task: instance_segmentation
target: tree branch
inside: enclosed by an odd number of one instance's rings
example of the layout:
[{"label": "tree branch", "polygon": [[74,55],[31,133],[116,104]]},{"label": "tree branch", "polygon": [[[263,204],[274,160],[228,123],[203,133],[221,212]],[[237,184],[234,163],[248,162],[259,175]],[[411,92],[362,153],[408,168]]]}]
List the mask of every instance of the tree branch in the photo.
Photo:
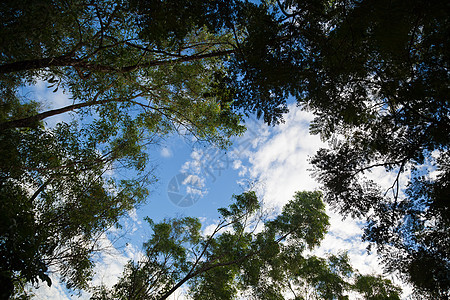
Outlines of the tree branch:
[{"label": "tree branch", "polygon": [[0,65],[0,74],[47,68],[50,67],[74,67],[91,71],[105,73],[111,72],[118,73],[126,73],[135,71],[141,68],[149,68],[159,66],[171,65],[179,63],[200,60],[208,58],[219,57],[235,53],[235,50],[229,50],[215,51],[203,54],[194,54],[180,57],[176,59],[156,60],[138,64],[122,67],[118,67],[87,62],[79,59],[75,59],[65,55],[57,57],[45,58],[21,61]]},{"label": "tree branch", "polygon": [[115,98],[113,99],[96,100],[100,94],[100,92],[95,96],[93,101],[75,104],[60,108],[40,113],[33,116],[15,120],[4,122],[0,124],[0,131],[11,128],[17,128],[32,127],[37,122],[47,118],[53,116],[61,114],[86,107],[104,104],[114,102],[126,102],[136,98],[143,94],[139,94],[126,99],[119,99]]}]

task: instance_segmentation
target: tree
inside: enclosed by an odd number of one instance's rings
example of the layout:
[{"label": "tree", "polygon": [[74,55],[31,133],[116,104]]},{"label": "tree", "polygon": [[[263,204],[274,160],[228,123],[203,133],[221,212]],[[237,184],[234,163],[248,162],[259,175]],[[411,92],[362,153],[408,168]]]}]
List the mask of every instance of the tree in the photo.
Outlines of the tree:
[{"label": "tree", "polygon": [[[239,55],[231,60],[228,85],[236,91],[235,105],[262,114],[268,123],[276,123],[285,109],[285,99],[290,95],[296,98],[298,105],[317,115],[311,126],[311,133],[318,134],[330,144],[330,149],[319,151],[311,161],[315,169],[315,174],[326,192],[324,200],[343,215],[367,219],[365,239],[376,245],[389,271],[398,271],[422,293],[428,293],[431,298],[448,296],[450,284],[450,241],[446,230],[450,223],[447,199],[449,180],[450,109],[448,100],[449,72],[449,38],[448,3],[432,1],[289,1],[268,1],[270,13],[256,19],[249,17],[247,23],[247,37],[239,45]],[[377,168],[382,168],[394,175],[391,187],[386,190],[363,175]]]},{"label": "tree", "polygon": [[[135,156],[143,146],[142,136],[188,130],[200,140],[210,140],[226,147],[230,137],[242,132],[241,115],[255,112],[269,124],[278,124],[287,110],[286,99],[293,95],[300,106],[317,114],[310,131],[331,143],[331,150],[321,150],[312,160],[318,179],[324,184],[325,200],[345,216],[351,215],[367,219],[365,239],[377,245],[389,271],[399,271],[420,290],[436,297],[449,294],[449,238],[446,233],[449,223],[447,202],[449,170],[448,144],[450,139],[448,93],[449,72],[448,67],[449,26],[446,3],[420,0],[409,2],[397,0],[329,1],[262,1],[258,4],[241,1],[117,1],[11,1],[2,2],[0,8],[1,28],[0,85],[1,89],[0,132],[4,140],[17,133],[42,131],[38,124],[47,117],[69,111],[77,111],[81,127],[103,156],[125,140]],[[37,101],[26,100],[19,96],[20,87],[33,84],[38,80],[70,94],[73,104],[61,109],[42,111]],[[390,194],[362,175],[378,166],[396,174]],[[412,171],[412,175],[403,191],[401,186],[402,174]],[[15,186],[22,190],[26,183],[14,180]],[[436,178],[430,176],[433,167],[438,171]],[[2,167],[9,170],[11,165],[5,161]]]},{"label": "tree", "polygon": [[364,295],[365,298],[369,300],[384,299],[399,299],[398,296],[400,290],[391,283],[389,279],[384,279],[380,276],[376,276],[368,275],[364,276],[358,275],[356,281],[355,285],[357,291]]},{"label": "tree", "polygon": [[[199,140],[206,140],[224,147],[229,144],[230,138],[243,132],[239,114],[232,112],[225,92],[217,81],[223,72],[223,62],[217,58],[233,53],[234,46],[229,34],[224,34],[194,18],[182,26],[166,27],[167,18],[157,21],[161,24],[155,32],[145,26],[146,6],[153,3],[117,1],[76,1],[7,1],[0,4],[1,29],[0,58],[0,139],[1,143],[0,174],[1,215],[0,228],[0,280],[4,292],[3,297],[10,295],[17,284],[41,280],[51,284],[49,276],[50,268],[59,272],[69,288],[84,288],[91,277],[93,262],[91,258],[97,237],[111,226],[117,226],[121,216],[144,201],[148,192],[148,184],[154,181],[148,162],[148,146],[157,142],[159,137],[170,132],[190,132]],[[55,91],[62,89],[73,101],[72,105],[43,112],[42,103],[22,95],[21,88],[35,85],[37,81],[42,81]],[[46,128],[41,122],[48,117],[77,110],[76,122],[61,122],[54,128]],[[125,167],[136,178],[130,180],[108,175],[108,170]],[[196,4],[201,9],[214,9],[200,1]]]},{"label": "tree", "polygon": [[[262,16],[270,20],[267,7],[239,1],[123,1],[119,0],[97,1],[72,0],[68,1],[25,1],[5,1],[0,4],[0,100],[0,139],[2,143],[0,165],[0,188],[3,219],[0,227],[1,277],[8,295],[17,283],[43,280],[50,284],[49,267],[56,266],[69,287],[82,288],[90,278],[92,244],[96,236],[115,224],[126,211],[143,201],[148,187],[144,184],[153,180],[148,167],[148,146],[170,132],[190,133],[199,141],[209,141],[223,147],[229,145],[231,137],[242,133],[240,106],[234,104],[236,90],[228,85],[231,56],[239,56],[239,43],[246,39],[246,29]],[[34,85],[41,81],[55,91],[62,90],[72,101],[72,105],[45,111],[44,103],[23,94],[22,90]],[[54,128],[46,128],[44,122],[48,117],[75,111],[74,122],[62,122]],[[137,177],[131,181],[108,175],[108,169],[126,167]],[[253,23],[247,25],[246,16],[252,16]]]},{"label": "tree", "polygon": [[[445,232],[450,224],[447,202],[443,193],[448,194],[448,147],[450,140],[448,89],[449,75],[448,70],[449,22],[444,12],[447,4],[439,4],[426,1],[405,2],[401,1],[356,1],[350,4],[335,2],[333,9],[328,13],[337,16],[323,42],[318,43],[319,53],[311,70],[321,75],[312,79],[307,88],[308,94],[303,103],[318,115],[312,126],[312,132],[321,134],[324,139],[331,142],[330,150],[320,150],[312,160],[317,176],[327,192],[326,201],[343,214],[366,218],[368,222],[364,238],[376,244],[389,271],[400,271],[420,290],[429,293],[431,298],[448,296],[450,272],[449,237]],[[391,187],[386,190],[375,182],[367,178],[364,173],[380,167],[395,174]],[[435,170],[439,173],[435,178],[429,176]],[[401,176],[411,171],[409,180]]]},{"label": "tree", "polygon": [[[24,131],[8,131],[2,135],[0,154],[0,199],[1,231],[0,256],[2,295],[5,299],[17,283],[45,281],[50,285],[49,268],[59,272],[69,288],[85,288],[92,274],[92,253],[99,250],[96,241],[110,226],[117,226],[119,218],[144,201],[148,193],[146,186],[154,180],[152,173],[142,164],[143,158],[139,149],[128,147],[126,138],[107,154],[98,152],[94,141],[85,137],[85,132],[67,124],[59,124],[52,130],[31,129]],[[135,169],[136,178],[126,180],[105,175],[105,172],[113,169],[112,164],[126,164]]]},{"label": "tree", "polygon": [[[450,142],[450,111],[448,97],[449,75],[449,36],[448,3],[432,1],[289,1],[271,1],[275,12],[269,26],[261,30],[255,28],[254,41],[250,36],[240,48],[247,57],[245,67],[233,69],[242,80],[233,83],[247,95],[255,92],[255,83],[282,101],[287,93],[295,97],[299,106],[314,113],[316,117],[311,126],[311,133],[319,135],[331,145],[328,150],[322,149],[311,159],[316,177],[324,185],[325,201],[344,216],[353,216],[368,220],[364,238],[376,245],[389,271],[398,271],[423,294],[429,293],[430,298],[447,297],[450,285],[450,241],[446,231],[450,223],[448,207],[449,165],[448,146]],[[394,175],[391,187],[386,189],[363,175],[377,168],[382,168]],[[246,105],[254,105],[244,97]],[[258,31],[262,39],[256,39]]]},{"label": "tree", "polygon": [[[1,79],[3,108],[0,129],[34,127],[45,118],[73,110],[80,110],[85,113],[98,115],[94,123],[103,134],[108,133],[114,136],[118,127],[128,125],[124,122],[141,122],[142,127],[154,131],[157,124],[162,132],[168,125],[172,130],[184,127],[200,139],[209,139],[222,145],[227,143],[227,137],[242,132],[239,122],[240,117],[230,111],[218,88],[214,86],[215,78],[220,77],[223,62],[216,58],[232,53],[234,43],[227,34],[212,34],[201,24],[186,24],[182,36],[170,41],[169,33],[153,33],[137,20],[140,6],[132,3],[117,1],[107,1],[102,3],[79,1],[62,2],[34,1],[30,4],[25,1],[12,1],[3,4],[2,14],[5,25],[0,33],[2,38]],[[32,111],[29,107],[38,104],[18,98],[18,88],[22,85],[33,85],[38,80],[46,81],[55,91],[61,89],[70,94],[74,104],[58,109],[41,112]],[[45,28],[45,30],[31,32],[29,28]]]},{"label": "tree", "polygon": [[[399,299],[400,290],[389,281],[381,278],[361,275],[353,270],[346,254],[330,255],[327,259],[304,255],[304,250],[311,249],[320,244],[327,230],[328,220],[320,192],[297,192],[292,200],[285,205],[281,214],[269,219],[261,213],[261,207],[254,192],[248,192],[233,197],[235,202],[228,207],[219,209],[221,219],[212,233],[206,236],[201,233],[201,224],[198,219],[189,217],[165,220],[159,224],[147,219],[153,230],[151,237],[144,245],[145,258],[137,262],[131,260],[125,267],[123,276],[113,288],[100,287],[95,290],[92,299],[166,299],[185,283],[189,285],[188,295],[194,299],[236,299],[239,295],[257,299],[326,299],[343,298],[348,291],[360,291],[368,294],[369,300],[388,296],[392,299]],[[364,286],[363,281],[372,280],[378,284],[378,288]],[[357,279],[356,286],[352,282]]]}]

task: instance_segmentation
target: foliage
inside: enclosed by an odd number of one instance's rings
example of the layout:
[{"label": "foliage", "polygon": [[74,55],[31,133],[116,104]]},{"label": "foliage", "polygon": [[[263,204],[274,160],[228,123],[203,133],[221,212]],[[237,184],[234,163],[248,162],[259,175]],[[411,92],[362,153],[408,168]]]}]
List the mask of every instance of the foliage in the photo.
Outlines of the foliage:
[{"label": "foliage", "polygon": [[[450,281],[449,237],[446,231],[450,224],[448,208],[448,146],[450,142],[450,124],[448,95],[449,79],[448,53],[450,32],[447,3],[436,1],[296,1],[272,1],[278,9],[277,29],[273,29],[266,51],[268,58],[263,61],[271,64],[270,70],[285,60],[290,68],[279,89],[295,96],[300,106],[317,115],[311,125],[311,133],[318,134],[331,145],[328,150],[322,149],[311,160],[317,177],[323,184],[326,202],[343,215],[364,218],[368,221],[364,238],[377,246],[388,271],[398,271],[418,288],[419,293],[428,293],[432,299],[448,296]],[[391,188],[385,189],[364,174],[382,167],[393,176]],[[257,67],[259,61],[255,59],[253,74],[263,75]],[[271,75],[264,75],[268,81]]]},{"label": "foliage", "polygon": [[[236,299],[243,296],[256,299],[343,299],[347,293],[352,291],[367,295],[368,299],[380,299],[387,295],[393,299],[399,299],[400,290],[389,281],[378,277],[361,275],[350,266],[348,257],[345,253],[338,255],[331,255],[326,259],[313,256],[307,256],[303,253],[306,248],[312,248],[319,245],[325,234],[328,226],[328,217],[325,213],[321,193],[317,192],[297,192],[292,200],[285,205],[281,213],[273,218],[267,219],[262,212],[254,191],[234,196],[235,202],[228,207],[219,209],[221,218],[211,234],[202,234],[200,220],[190,217],[175,219],[168,219],[156,224],[148,219],[153,232],[150,238],[144,245],[145,257],[138,262],[130,261],[126,266],[122,277],[113,288],[99,287],[95,290],[92,299],[166,299],[185,283],[189,285],[188,294],[192,299]],[[367,286],[363,284],[371,279],[376,285]]]},{"label": "foliage", "polygon": [[[22,228],[28,237],[37,217],[32,202],[40,203],[47,194],[58,206],[74,190],[65,180],[75,175],[74,185],[81,184],[90,168],[99,175],[105,163],[77,163],[79,169],[57,176],[60,180],[36,169],[51,162],[51,152],[58,148],[57,158],[68,151],[51,139],[40,157],[23,150],[32,145],[39,145],[39,137],[57,136],[64,124],[54,129],[42,128],[42,121],[49,117],[72,111],[77,111],[78,128],[72,126],[68,138],[78,139],[96,157],[106,155],[110,161],[116,161],[116,153],[139,171],[146,164],[144,144],[146,139],[176,131],[189,132],[199,140],[211,141],[226,148],[231,137],[242,133],[241,114],[255,113],[269,124],[278,124],[287,110],[286,99],[293,95],[299,105],[317,115],[311,126],[311,132],[330,142],[330,149],[320,151],[312,159],[317,178],[323,183],[326,202],[345,216],[350,215],[367,219],[365,239],[376,245],[389,271],[399,271],[421,291],[432,298],[449,296],[449,238],[446,232],[450,222],[446,197],[449,193],[448,147],[450,140],[448,93],[449,80],[448,61],[449,36],[448,5],[445,1],[364,0],[360,1],[297,0],[252,2],[235,0],[187,1],[131,0],[83,1],[7,0],[0,3],[0,137],[5,155],[1,165],[1,187],[7,216],[1,235],[3,246],[10,243],[8,230],[17,216],[30,218]],[[55,91],[62,90],[71,97],[72,104],[62,108],[44,111],[44,106],[36,99],[26,99],[21,89],[42,82]],[[12,272],[24,272],[29,280],[46,279],[46,267],[39,260],[2,273],[9,279]],[[387,192],[363,174],[381,166],[395,177]],[[96,185],[99,194],[108,194],[104,175]],[[53,171],[67,169],[70,163],[51,166]],[[34,260],[24,253],[24,262]],[[86,136],[77,135],[77,129]]]},{"label": "foliage", "polygon": [[356,283],[355,282],[356,290],[364,295],[366,299],[370,300],[385,299],[399,299],[398,295],[402,291],[398,287],[394,286],[388,279],[383,279],[382,277],[378,276],[364,275],[366,276],[357,276]]},{"label": "foliage", "polygon": [[[0,76],[2,95],[2,111],[1,128],[35,127],[40,120],[69,111],[80,110],[89,115],[98,115],[93,124],[104,134],[114,135],[117,127],[127,126],[127,122],[138,122],[141,127],[150,131],[187,130],[201,140],[207,139],[223,146],[227,145],[229,137],[241,133],[243,129],[239,124],[240,117],[232,112],[218,95],[214,83],[223,70],[223,60],[217,58],[231,53],[234,44],[228,34],[212,34],[201,24],[187,24],[175,44],[167,40],[168,36],[149,31],[142,19],[148,17],[142,3],[136,7],[133,3],[117,1],[107,1],[87,3],[83,1],[31,1],[11,1],[2,4],[3,25],[0,34],[2,38]],[[18,88],[24,85],[33,85],[42,80],[55,91],[61,89],[73,99],[73,104],[60,109],[36,113],[28,108],[34,104],[18,97]],[[165,20],[160,20],[160,26],[167,26]],[[45,28],[45,30],[29,30],[34,28]]]},{"label": "foliage", "polygon": [[[0,134],[0,237],[1,267],[0,280],[7,297],[19,283],[45,281],[50,286],[49,271],[57,271],[69,288],[85,288],[92,274],[92,254],[96,249],[96,239],[111,226],[117,226],[121,216],[144,201],[148,193],[148,184],[154,181],[148,162],[148,146],[156,143],[160,137],[171,132],[190,133],[200,141],[208,141],[226,148],[230,138],[243,132],[240,115],[232,111],[218,80],[224,71],[223,60],[217,58],[230,54],[234,46],[230,35],[196,20],[174,27],[166,26],[167,17],[156,16],[160,25],[153,27],[181,30],[174,41],[169,39],[171,33],[161,34],[145,26],[145,18],[149,17],[147,8],[153,13],[152,5],[160,2],[114,1],[3,1],[0,5]],[[29,99],[26,91],[39,83],[55,91],[62,90],[73,104],[51,110],[45,110],[45,100]],[[45,118],[77,110],[76,123],[60,122],[53,128],[46,128],[42,122]],[[132,180],[122,180],[117,168],[126,168],[129,176],[136,175]],[[203,8],[200,0],[196,6]]]},{"label": "foliage", "polygon": [[[97,152],[96,143],[90,139],[89,131],[78,131],[75,125],[59,124],[52,130],[33,129],[18,131],[11,130],[4,132],[1,137],[0,162],[0,226],[1,230],[0,249],[1,280],[6,293],[11,293],[14,285],[18,282],[32,282],[45,281],[50,285],[49,268],[59,272],[69,288],[86,288],[92,273],[92,265],[91,254],[99,249],[96,241],[108,228],[117,224],[120,217],[135,206],[144,201],[148,193],[146,185],[155,180],[142,163],[141,150],[125,146],[126,133],[121,137],[123,144],[104,153]],[[135,169],[136,178],[131,180],[119,180],[104,173],[118,168],[113,165],[127,164]]]}]

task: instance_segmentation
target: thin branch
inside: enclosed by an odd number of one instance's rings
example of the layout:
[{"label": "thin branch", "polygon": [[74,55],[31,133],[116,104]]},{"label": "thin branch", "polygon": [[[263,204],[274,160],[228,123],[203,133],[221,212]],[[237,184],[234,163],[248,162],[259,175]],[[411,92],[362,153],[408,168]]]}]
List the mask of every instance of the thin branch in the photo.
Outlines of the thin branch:
[{"label": "thin branch", "polygon": [[289,279],[288,282],[288,286],[290,290],[293,294],[294,295],[294,299],[297,299],[297,296],[294,290],[290,281]]},{"label": "thin branch", "polygon": [[121,74],[135,71],[142,68],[148,68],[160,66],[164,66],[173,65],[179,63],[188,62],[210,58],[219,57],[229,55],[235,53],[235,50],[223,50],[221,51],[215,51],[203,54],[196,54],[183,56],[177,59],[159,60],[150,61],[145,63],[138,64],[122,67],[116,67],[98,64],[81,62],[76,63],[75,65],[92,71],[99,72],[112,72]]},{"label": "thin branch", "polygon": [[118,98],[99,100],[97,102],[97,99],[102,92],[98,92],[92,101],[70,105],[62,108],[51,110],[37,114],[36,115],[20,119],[4,122],[0,124],[0,131],[10,128],[20,128],[29,127],[33,126],[36,122],[40,121],[49,117],[61,114],[86,107],[100,105],[113,102],[126,102],[136,98],[142,96],[142,94],[138,94],[127,99]]},{"label": "thin branch", "polygon": [[[402,173],[407,161],[408,160],[404,159],[401,164],[395,180],[394,181],[391,187],[388,188],[384,194],[385,197],[389,190],[392,190],[393,196],[396,204],[398,202],[399,186],[399,178]],[[393,187],[397,186],[396,187],[396,188]]]},{"label": "thin branch", "polygon": [[64,55],[56,57],[19,61],[0,65],[0,74],[40,69],[51,67],[73,67],[88,70],[88,71],[105,73],[112,72],[121,74],[135,71],[142,68],[148,68],[160,66],[164,66],[193,61],[229,55],[235,53],[235,50],[227,50],[215,51],[203,54],[197,54],[183,56],[176,59],[155,60],[144,63],[122,67],[118,67],[87,62],[80,59],[75,59]]},{"label": "thin branch", "polygon": [[404,159],[403,159],[399,161],[390,162],[386,162],[369,165],[361,168],[355,171],[351,176],[353,177],[360,173],[373,168],[378,167],[383,167],[397,165],[402,163],[406,160]]},{"label": "thin branch", "polygon": [[277,1],[278,6],[283,14],[288,18],[290,18],[295,16],[298,14],[294,14],[286,12],[286,11],[283,7],[280,1],[278,0]]},{"label": "thin branch", "polygon": [[45,188],[48,184],[50,184],[53,179],[54,178],[50,177],[38,188],[32,196],[29,201],[30,202],[32,203],[37,197]]},{"label": "thin branch", "polygon": [[101,47],[103,44],[104,30],[105,30],[102,18],[100,13],[99,8],[97,4],[94,4],[95,9],[97,17],[99,21],[100,27],[100,37],[99,46]]}]

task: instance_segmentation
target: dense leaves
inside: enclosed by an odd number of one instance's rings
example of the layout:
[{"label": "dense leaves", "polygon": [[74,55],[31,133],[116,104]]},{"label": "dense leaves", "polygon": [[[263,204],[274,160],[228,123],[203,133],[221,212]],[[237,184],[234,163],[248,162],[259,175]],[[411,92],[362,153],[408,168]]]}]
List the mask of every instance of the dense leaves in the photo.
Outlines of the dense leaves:
[{"label": "dense leaves", "polygon": [[[231,112],[227,105],[220,105],[221,99],[215,95],[213,85],[223,68],[223,61],[217,58],[232,53],[233,41],[228,34],[212,34],[201,24],[185,24],[182,35],[178,35],[177,43],[173,46],[166,35],[144,34],[146,27],[139,18],[147,17],[146,11],[135,5],[119,1],[107,1],[87,3],[80,1],[59,2],[37,1],[30,5],[24,1],[14,1],[2,4],[4,21],[0,34],[2,40],[0,75],[3,109],[0,128],[35,127],[38,121],[69,111],[80,110],[86,114],[99,116],[94,125],[113,136],[116,128],[127,126],[127,122],[140,122],[140,126],[151,131],[178,130],[187,130],[201,140],[208,139],[222,146],[226,145],[230,136],[241,133],[243,129],[239,124],[239,116]],[[24,85],[33,85],[42,80],[55,91],[62,90],[70,94],[73,104],[59,109],[32,113],[27,107],[33,103],[19,96],[18,89]],[[164,28],[166,21],[157,19]],[[42,32],[32,28],[46,28]],[[23,111],[22,115],[15,114],[17,110]],[[10,106],[26,106],[22,108],[14,108]],[[153,1],[146,4],[152,6]]]},{"label": "dense leaves", "polygon": [[[433,297],[448,295],[450,266],[448,236],[444,233],[449,224],[447,202],[439,192],[448,190],[448,147],[450,140],[448,89],[449,77],[448,66],[449,28],[448,15],[443,11],[448,11],[448,4],[428,1],[335,1],[326,13],[329,23],[322,33],[323,41],[316,40],[318,55],[311,62],[311,68],[318,76],[308,77],[307,93],[300,103],[317,114],[310,130],[330,142],[330,149],[319,151],[312,161],[315,167],[317,177],[324,185],[326,192],[326,201],[343,214],[366,218],[368,222],[364,239],[376,244],[383,255],[383,259],[390,271],[400,271],[422,291],[427,291]],[[394,176],[388,187],[383,187],[364,174],[381,167]],[[437,176],[430,175],[436,170]]]},{"label": "dense leaves", "polygon": [[[0,164],[0,190],[1,238],[0,242],[1,276],[5,287],[11,288],[17,279],[34,282],[39,279],[51,283],[47,273],[50,266],[60,272],[69,287],[80,288],[86,287],[91,275],[92,262],[91,255],[98,248],[95,240],[110,227],[116,225],[120,217],[145,199],[148,193],[146,184],[154,180],[141,164],[141,153],[128,147],[116,147],[110,150],[108,155],[103,155],[96,150],[95,143],[85,137],[86,131],[77,131],[76,127],[61,123],[52,130],[33,129],[22,131],[8,130],[1,135]],[[133,165],[136,171],[136,178],[132,180],[118,180],[103,174],[113,168],[113,162]]]},{"label": "dense leaves", "polygon": [[[94,206],[100,212],[112,200],[112,213],[96,213],[84,221],[68,215],[69,226],[79,224],[78,236],[89,236],[115,221],[135,200],[120,205],[114,198],[123,189],[127,199],[143,199],[145,192],[135,185],[104,176],[105,169],[119,161],[141,176],[147,161],[145,144],[169,132],[191,133],[199,141],[208,140],[226,148],[232,136],[242,133],[241,114],[255,113],[269,124],[278,124],[287,110],[286,98],[293,96],[299,105],[317,115],[310,130],[330,143],[329,149],[319,151],[312,160],[317,178],[323,183],[326,202],[341,213],[367,219],[365,239],[376,245],[389,271],[399,271],[422,292],[433,298],[448,296],[449,282],[448,198],[450,126],[448,95],[449,79],[449,4],[444,1],[365,0],[361,1],[296,0],[251,2],[214,0],[208,1],[110,1],[16,1],[11,0],[0,3],[0,138],[2,142],[1,185],[5,218],[2,224],[1,248],[12,257],[3,262],[2,277],[12,286],[11,280],[47,280],[45,256],[64,244],[63,238],[43,249],[44,257],[31,258],[27,250],[11,250],[29,240],[33,249],[48,244],[48,236],[37,229],[42,217],[37,208],[71,210],[65,204]],[[46,111],[45,102],[27,98],[26,89],[39,83],[68,95],[71,105]],[[60,124],[52,129],[43,127],[43,120],[69,111],[76,112],[77,125]],[[379,166],[395,176],[387,189],[365,175]],[[282,236],[284,225],[267,225],[274,238]],[[79,195],[86,188],[90,199],[107,199],[94,205]],[[275,295],[276,287],[260,287],[268,295]],[[296,238],[313,238],[306,228]],[[17,219],[25,225],[12,234]],[[68,278],[76,278],[77,274],[67,271]],[[13,253],[23,257],[18,264]],[[227,281],[235,275],[222,274]],[[234,286],[225,290],[232,295]],[[301,207],[291,207],[293,213]]]},{"label": "dense leaves", "polygon": [[[92,274],[92,253],[97,249],[95,241],[109,228],[118,225],[119,218],[146,199],[150,183],[154,180],[148,160],[150,147],[162,136],[172,132],[193,134],[197,141],[208,141],[226,148],[230,138],[243,132],[239,115],[231,111],[218,80],[223,72],[223,62],[217,58],[230,54],[234,47],[229,35],[221,32],[196,19],[190,20],[182,16],[175,43],[165,34],[150,33],[144,24],[148,14],[142,5],[148,5],[152,12],[157,12],[152,7],[157,1],[141,3],[118,1],[76,1],[5,1],[0,4],[1,27],[0,32],[0,197],[1,225],[0,229],[1,285],[5,287],[3,297],[9,295],[18,283],[45,281],[50,285],[49,271],[56,271],[69,288],[86,288]],[[33,99],[33,93],[28,93],[36,84],[42,84],[55,92],[62,91],[71,102],[65,107],[47,110],[48,100]],[[78,112],[74,118],[77,122],[60,122],[53,128],[46,128],[42,120],[71,111]],[[156,17],[158,24],[153,28],[166,28],[168,33],[173,29],[161,17]],[[121,177],[120,169],[126,169],[127,177]]]},{"label": "dense leaves", "polygon": [[389,279],[384,279],[379,276],[375,276],[367,275],[365,276],[357,276],[356,282],[355,287],[356,285],[356,290],[364,295],[366,299],[370,300],[385,299],[399,299],[398,295],[400,291],[400,289],[392,284]]},{"label": "dense leaves", "polygon": [[189,285],[187,295],[194,299],[238,299],[243,296],[253,299],[344,299],[349,292],[356,292],[370,299],[399,299],[400,289],[381,277],[360,274],[350,266],[348,257],[345,253],[322,258],[303,254],[306,248],[312,248],[319,245],[325,234],[328,226],[328,219],[320,192],[297,192],[279,215],[268,219],[261,212],[261,208],[254,192],[247,192],[233,197],[235,202],[227,208],[218,209],[222,216],[212,233],[202,234],[200,221],[195,218],[168,219],[156,224],[148,219],[153,231],[151,238],[144,245],[145,257],[138,262],[130,261],[125,268],[123,276],[113,288],[100,287],[95,290],[92,299],[166,299],[185,283]]}]

